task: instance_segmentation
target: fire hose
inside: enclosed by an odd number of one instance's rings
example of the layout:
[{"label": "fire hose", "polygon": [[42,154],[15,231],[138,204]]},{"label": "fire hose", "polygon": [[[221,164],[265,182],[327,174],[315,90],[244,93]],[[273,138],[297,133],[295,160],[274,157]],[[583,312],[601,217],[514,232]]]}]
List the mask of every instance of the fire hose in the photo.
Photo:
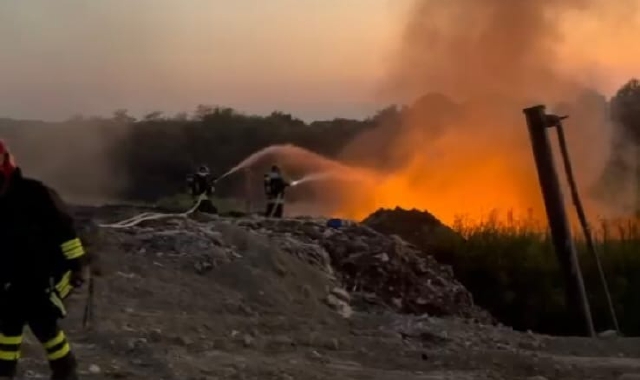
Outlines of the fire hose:
[{"label": "fire hose", "polygon": [[[172,217],[186,217],[196,211],[200,205],[207,197],[205,193],[202,193],[199,197],[195,204],[187,211],[180,213],[152,213],[148,212],[139,214],[133,217],[117,222],[109,224],[100,224],[97,226],[104,228],[112,228],[116,229],[132,227],[144,221],[155,220]],[[90,270],[88,282],[86,303],[84,309],[82,324],[83,328],[88,328],[93,320],[94,298],[94,277]]]},{"label": "fire hose", "polygon": [[164,218],[175,217],[186,217],[195,212],[203,201],[207,199],[207,195],[204,193],[199,196],[199,197],[195,204],[188,210],[184,212],[180,213],[154,213],[148,212],[139,214],[133,217],[115,223],[107,224],[99,224],[99,227],[108,228],[127,228],[132,227],[144,221],[155,220]]},{"label": "fire hose", "polygon": [[[136,215],[132,217],[115,223],[99,224],[98,227],[116,229],[129,228],[137,225],[142,222],[146,221],[177,217],[185,218],[194,213],[199,207],[202,202],[208,198],[205,192],[199,196],[199,197],[193,206],[187,211],[180,213],[159,213],[147,212]],[[83,327],[87,328],[91,322],[93,317],[94,280],[91,274],[88,281],[87,299],[84,311],[83,320]],[[269,216],[272,217],[279,202],[283,201],[282,193],[277,195],[276,202]],[[312,179],[304,177],[299,180],[292,182],[292,186],[294,186]]]}]

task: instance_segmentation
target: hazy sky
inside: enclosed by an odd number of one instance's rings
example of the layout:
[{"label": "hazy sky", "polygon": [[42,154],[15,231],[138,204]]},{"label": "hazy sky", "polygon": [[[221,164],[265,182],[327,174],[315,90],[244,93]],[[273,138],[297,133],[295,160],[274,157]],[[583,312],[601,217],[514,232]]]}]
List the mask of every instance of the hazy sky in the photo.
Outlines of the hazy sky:
[{"label": "hazy sky", "polygon": [[[157,110],[170,112],[191,111],[199,104],[231,106],[248,112],[265,113],[275,109],[291,112],[305,119],[365,116],[385,103],[376,97],[376,90],[389,68],[393,50],[398,46],[409,0],[27,0],[0,0],[0,116],[59,119],[75,114],[107,114],[118,108],[126,108],[136,115]],[[590,33],[588,24],[569,22],[569,55],[580,62],[581,75],[607,91],[614,89],[640,66],[637,49],[618,49],[609,55],[613,42],[635,46],[636,32],[620,33],[612,43],[610,33],[593,47],[596,32]]]},{"label": "hazy sky", "polygon": [[77,113],[108,113],[117,108],[129,108],[134,115],[161,109],[169,112],[192,111],[199,103],[227,105],[258,114],[279,108],[306,118],[365,115],[377,108],[374,87],[387,66],[389,48],[397,38],[404,0],[52,0],[0,1],[0,116],[58,119]]}]

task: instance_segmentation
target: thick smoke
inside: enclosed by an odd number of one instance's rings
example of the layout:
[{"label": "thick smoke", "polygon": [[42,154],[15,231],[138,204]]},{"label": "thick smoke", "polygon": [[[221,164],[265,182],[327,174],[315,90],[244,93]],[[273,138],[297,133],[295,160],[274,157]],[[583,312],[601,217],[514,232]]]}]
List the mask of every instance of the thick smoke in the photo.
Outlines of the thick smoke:
[{"label": "thick smoke", "polygon": [[[609,2],[593,0],[549,0],[527,1],[499,0],[416,0],[409,14],[404,35],[388,80],[384,83],[383,92],[390,99],[418,99],[402,116],[402,126],[384,127],[358,139],[345,150],[344,157],[370,163],[375,156],[379,162],[394,161],[393,170],[386,170],[377,187],[365,196],[356,188],[340,210],[355,217],[363,216],[380,206],[425,207],[449,222],[457,215],[483,216],[493,209],[520,211],[540,217],[544,214],[522,108],[545,103],[549,112],[568,112],[570,116],[565,125],[570,151],[582,195],[586,197],[592,193],[590,189],[600,178],[611,147],[612,129],[606,116],[606,102],[604,96],[588,89],[600,83],[584,81],[593,72],[592,61],[604,62],[597,54],[611,54],[610,63],[617,58],[612,50],[627,50],[633,46],[612,45],[609,51],[593,51],[581,56],[574,52],[586,50],[575,46],[572,24],[586,23],[603,39],[615,25],[640,32],[636,24],[629,24],[635,12],[628,2]],[[610,210],[590,198],[588,204],[592,212],[602,213]],[[559,174],[563,174],[558,155],[556,161]],[[376,150],[366,150],[369,145],[376,145]],[[380,141],[386,142],[385,149],[380,149]]]},{"label": "thick smoke", "polygon": [[14,125],[2,133],[25,176],[41,180],[59,192],[67,202],[83,204],[98,204],[116,199],[126,185],[127,174],[116,152],[123,151],[116,148],[125,141],[128,129],[124,126],[88,121],[70,121],[61,123],[20,122],[23,125]]}]

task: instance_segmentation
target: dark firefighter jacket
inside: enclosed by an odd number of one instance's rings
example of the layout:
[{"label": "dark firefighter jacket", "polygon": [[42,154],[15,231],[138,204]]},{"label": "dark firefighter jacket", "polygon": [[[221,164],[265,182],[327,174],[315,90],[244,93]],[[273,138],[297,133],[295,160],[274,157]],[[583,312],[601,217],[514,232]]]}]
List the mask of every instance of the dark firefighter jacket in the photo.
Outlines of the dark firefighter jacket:
[{"label": "dark firefighter jacket", "polygon": [[187,178],[188,183],[191,189],[191,194],[195,196],[202,195],[204,192],[208,196],[212,195],[213,191],[213,180],[211,175],[207,174],[203,175],[203,174],[196,173]]},{"label": "dark firefighter jacket", "polygon": [[16,169],[12,176],[6,193],[0,196],[0,292],[11,290],[20,294],[43,294],[45,289],[55,289],[61,298],[66,297],[71,289],[69,282],[71,271],[81,271],[86,256],[82,245],[74,230],[73,221],[56,192],[37,180],[23,177],[20,169]]},{"label": "dark firefighter jacket", "polygon": [[278,197],[284,197],[285,189],[290,185],[288,181],[284,179],[282,175],[275,172],[271,172],[266,174],[264,179],[265,183],[265,193],[268,199],[274,199]]}]

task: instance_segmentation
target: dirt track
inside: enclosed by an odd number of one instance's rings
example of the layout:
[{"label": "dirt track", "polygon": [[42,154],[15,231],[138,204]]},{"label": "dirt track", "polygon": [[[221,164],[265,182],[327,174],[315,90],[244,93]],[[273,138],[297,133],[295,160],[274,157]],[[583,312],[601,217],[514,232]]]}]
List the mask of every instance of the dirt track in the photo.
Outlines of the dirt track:
[{"label": "dirt track", "polygon": [[[526,379],[537,375],[552,379],[617,379],[624,372],[640,372],[640,339],[599,340],[552,338],[514,332],[504,327],[478,325],[463,319],[400,315],[387,309],[360,309],[354,300],[352,317],[346,318],[326,303],[327,295],[340,285],[336,279],[312,265],[282,250],[268,235],[217,220],[202,223],[154,222],[130,229],[100,231],[99,240],[92,242],[105,270],[104,276],[96,282],[96,322],[91,331],[83,331],[80,325],[84,294],[75,296],[69,317],[65,322],[86,379],[378,379],[382,380],[471,379]],[[219,249],[197,252],[197,243],[176,252],[176,229],[205,225],[218,232],[225,242]],[[29,379],[41,378],[47,371],[39,348],[32,338],[25,346],[21,368]]]}]

